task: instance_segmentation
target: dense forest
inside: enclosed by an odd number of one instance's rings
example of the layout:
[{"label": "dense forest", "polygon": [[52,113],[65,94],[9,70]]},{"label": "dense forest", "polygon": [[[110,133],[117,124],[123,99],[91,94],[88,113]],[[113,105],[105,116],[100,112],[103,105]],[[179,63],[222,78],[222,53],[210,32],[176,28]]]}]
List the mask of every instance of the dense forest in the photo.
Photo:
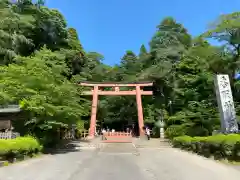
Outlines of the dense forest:
[{"label": "dense forest", "polygon": [[[0,102],[2,106],[10,104],[20,104],[23,111],[23,119],[16,122],[16,130],[22,133],[30,133],[42,139],[47,139],[60,127],[67,127],[75,123],[81,128],[90,121],[91,97],[80,96],[83,88],[76,84],[80,81],[92,81],[96,82],[107,81],[120,82],[153,81],[154,96],[143,97],[144,122],[153,126],[153,132],[157,134],[155,122],[163,118],[166,125],[166,135],[170,138],[181,135],[204,136],[211,134],[214,129],[219,129],[220,122],[213,81],[215,74],[220,73],[229,74],[238,116],[240,112],[240,83],[233,78],[240,65],[240,13],[236,12],[220,16],[207,31],[197,37],[192,37],[184,26],[171,17],[164,18],[156,27],[156,32],[149,41],[149,48],[139,44],[139,55],[129,50],[122,56],[120,64],[112,67],[103,63],[104,56],[97,52],[86,52],[78,37],[76,30],[67,26],[67,22],[58,10],[47,8],[41,0],[34,2],[30,0],[20,0],[16,1],[0,0],[0,80]],[[113,96],[115,97],[101,97],[99,104],[98,119],[99,124],[130,124],[137,121],[136,102],[135,97]],[[220,45],[214,46],[209,43],[209,39],[218,40]]]}]

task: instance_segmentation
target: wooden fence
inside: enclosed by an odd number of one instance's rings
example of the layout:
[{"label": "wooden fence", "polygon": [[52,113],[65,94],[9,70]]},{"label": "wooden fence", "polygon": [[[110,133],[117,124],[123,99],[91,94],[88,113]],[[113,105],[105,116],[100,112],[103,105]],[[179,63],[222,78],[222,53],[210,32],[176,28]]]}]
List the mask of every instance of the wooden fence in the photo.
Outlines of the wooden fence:
[{"label": "wooden fence", "polygon": [[78,131],[79,138],[82,139],[86,139],[88,137],[89,131],[87,130],[82,130]]},{"label": "wooden fence", "polygon": [[16,132],[0,132],[0,139],[14,139],[20,136],[20,134]]}]

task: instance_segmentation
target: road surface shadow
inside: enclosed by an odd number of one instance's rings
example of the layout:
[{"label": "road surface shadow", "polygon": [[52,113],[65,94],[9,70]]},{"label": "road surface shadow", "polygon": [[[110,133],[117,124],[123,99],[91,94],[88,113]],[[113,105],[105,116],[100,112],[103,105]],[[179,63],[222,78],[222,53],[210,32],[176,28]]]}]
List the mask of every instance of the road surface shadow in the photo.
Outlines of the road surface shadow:
[{"label": "road surface shadow", "polygon": [[44,149],[44,153],[47,154],[53,154],[51,155],[58,154],[63,154],[73,152],[78,152],[82,150],[80,150],[83,145],[80,144],[83,143],[84,145],[84,142],[78,140],[74,141],[75,140],[71,141],[70,141],[62,143],[61,145],[55,148],[48,148]]}]

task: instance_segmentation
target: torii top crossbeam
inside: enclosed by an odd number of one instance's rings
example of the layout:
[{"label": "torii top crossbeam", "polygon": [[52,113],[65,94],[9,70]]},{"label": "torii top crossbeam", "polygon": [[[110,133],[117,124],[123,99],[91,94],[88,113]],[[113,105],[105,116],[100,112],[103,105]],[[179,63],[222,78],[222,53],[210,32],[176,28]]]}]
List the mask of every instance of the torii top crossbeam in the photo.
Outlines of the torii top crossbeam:
[{"label": "torii top crossbeam", "polygon": [[[138,88],[141,95],[152,95],[152,91],[144,91],[139,88],[142,87],[151,86],[154,84],[151,82],[137,82],[125,83],[119,82],[121,83],[111,82],[81,82],[80,85],[82,86],[95,87],[98,89],[96,90],[98,95],[111,95],[109,96],[116,95],[136,95],[137,93]],[[136,90],[123,90],[125,91],[120,90],[120,87],[135,87],[136,89]],[[111,87],[115,89],[111,91],[104,91],[100,89],[103,87]],[[94,90],[90,91],[85,91],[84,90],[83,95],[93,95],[94,91]]]},{"label": "torii top crossbeam", "polygon": [[148,86],[153,86],[153,83],[151,82],[127,82],[129,83],[123,82],[91,82],[86,81],[78,83],[82,86],[91,86],[106,87],[130,87],[141,86],[139,87]]}]

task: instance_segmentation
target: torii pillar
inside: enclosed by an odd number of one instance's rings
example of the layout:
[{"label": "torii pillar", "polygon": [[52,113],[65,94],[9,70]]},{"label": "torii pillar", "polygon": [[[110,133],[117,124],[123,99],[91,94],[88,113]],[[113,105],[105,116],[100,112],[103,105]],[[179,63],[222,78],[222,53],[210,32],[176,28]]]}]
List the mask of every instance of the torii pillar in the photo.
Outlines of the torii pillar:
[{"label": "torii pillar", "polygon": [[142,104],[141,91],[140,86],[136,86],[136,101],[137,105],[138,119],[139,130],[140,136],[143,136],[144,135],[143,126],[144,128],[143,113]]},{"label": "torii pillar", "polygon": [[97,109],[98,101],[98,86],[94,86],[92,100],[91,118],[90,123],[90,127],[89,134],[90,138],[93,138],[95,134],[96,122]]}]

